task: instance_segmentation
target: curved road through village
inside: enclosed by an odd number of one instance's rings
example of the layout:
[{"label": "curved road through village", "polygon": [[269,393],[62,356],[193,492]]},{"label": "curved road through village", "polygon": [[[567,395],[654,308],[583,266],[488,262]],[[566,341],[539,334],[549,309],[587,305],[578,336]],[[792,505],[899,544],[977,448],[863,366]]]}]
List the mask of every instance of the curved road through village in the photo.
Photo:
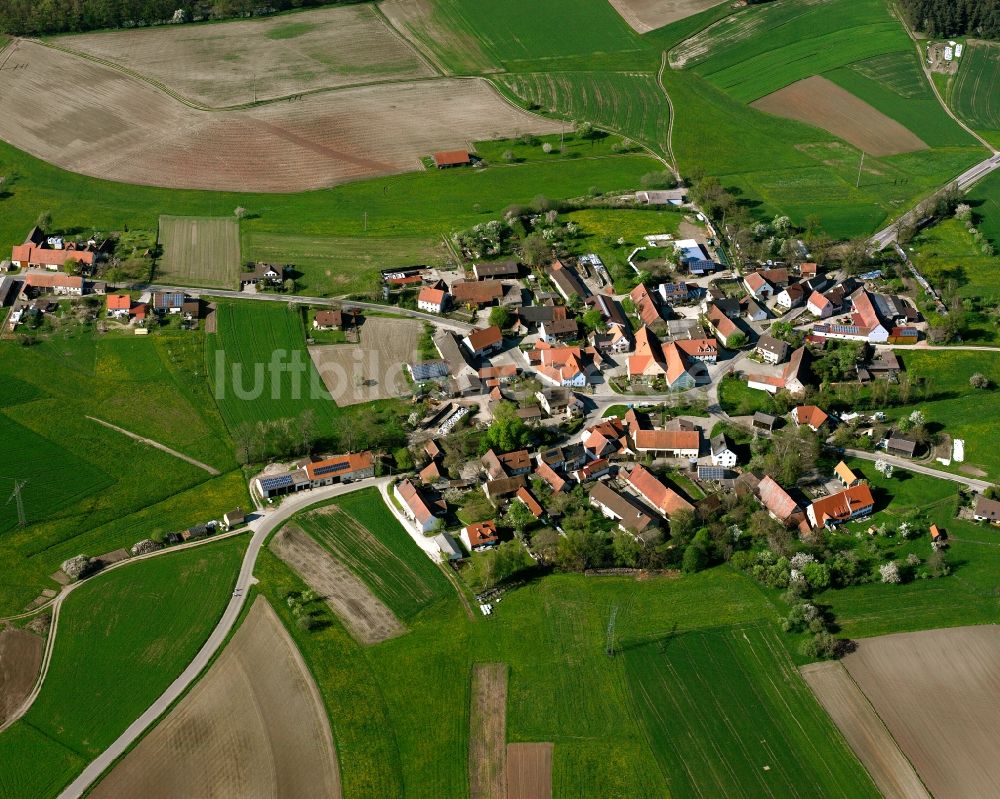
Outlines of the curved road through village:
[{"label": "curved road through village", "polygon": [[137,719],[67,787],[59,795],[59,799],[79,799],[119,757],[123,755],[186,691],[196,680],[226,641],[239,618],[246,600],[248,590],[254,581],[253,571],[259,552],[270,534],[295,513],[317,503],[369,487],[380,487],[391,478],[371,478],[347,485],[337,485],[320,488],[288,497],[275,509],[266,511],[248,525],[253,533],[236,580],[233,594],[219,622],[193,660],[159,698]]}]

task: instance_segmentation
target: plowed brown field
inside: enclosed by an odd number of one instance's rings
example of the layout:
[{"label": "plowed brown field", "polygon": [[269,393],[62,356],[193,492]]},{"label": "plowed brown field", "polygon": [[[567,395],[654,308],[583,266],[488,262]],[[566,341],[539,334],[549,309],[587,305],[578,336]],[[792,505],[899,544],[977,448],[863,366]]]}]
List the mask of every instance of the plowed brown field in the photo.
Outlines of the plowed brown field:
[{"label": "plowed brown field", "polygon": [[905,127],[854,95],[821,76],[813,76],[793,83],[750,104],[759,110],[781,117],[807,123],[825,130],[859,148],[869,155],[885,156],[925,149],[927,144]]},{"label": "plowed brown field", "polygon": [[552,765],[553,743],[512,743],[507,746],[507,799],[552,799]]},{"label": "plowed brown field", "polygon": [[9,628],[0,630],[0,725],[28,699],[38,675],[43,656],[44,644],[43,638],[20,629]]},{"label": "plowed brown field", "polygon": [[718,4],[718,0],[610,0],[611,4],[630,27],[638,33],[644,33],[680,20],[701,12]]},{"label": "plowed brown field", "polygon": [[471,691],[469,756],[470,799],[506,799],[506,717],[508,669],[505,663],[475,664],[473,669]]},{"label": "plowed brown field", "polygon": [[890,635],[859,641],[857,651],[844,657],[843,663],[935,799],[977,799],[1000,796],[1000,738],[996,733],[1000,710],[1000,627],[989,625]]},{"label": "plowed brown field", "polygon": [[436,74],[399,35],[395,34],[366,4],[323,8],[287,15],[207,25],[171,26],[82,34],[55,40],[58,46],[112,62],[159,83],[196,102],[211,107],[227,106],[286,96],[306,91],[392,79],[427,77]]},{"label": "plowed brown field", "polygon": [[206,797],[214,799],[299,799],[303,797],[341,797],[339,769],[325,708],[305,663],[274,611],[263,598],[258,598],[236,634],[202,680],[98,785],[90,795],[96,799]]},{"label": "plowed brown field", "polygon": [[558,124],[518,110],[504,102],[488,83],[479,79],[445,79],[364,86],[311,95],[298,100],[284,100],[243,111],[215,112],[194,110],[148,84],[110,68],[31,42],[19,41],[11,58],[25,67],[5,72],[0,85],[0,138],[37,157],[74,172],[123,182],[178,188],[268,192],[288,192],[320,188],[362,178],[421,169],[420,157],[436,150],[468,147],[471,141],[493,137],[558,131]]}]

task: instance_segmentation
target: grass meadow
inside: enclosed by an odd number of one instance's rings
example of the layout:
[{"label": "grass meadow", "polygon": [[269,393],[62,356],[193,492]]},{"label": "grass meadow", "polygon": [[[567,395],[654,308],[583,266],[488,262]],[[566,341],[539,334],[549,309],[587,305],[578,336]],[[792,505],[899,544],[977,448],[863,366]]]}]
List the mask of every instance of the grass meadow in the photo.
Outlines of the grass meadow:
[{"label": "grass meadow", "polygon": [[193,218],[160,216],[158,227],[158,242],[162,249],[156,271],[156,282],[175,285],[237,289],[241,269],[240,236],[239,221],[235,216],[218,218]]},{"label": "grass meadow", "polygon": [[996,145],[1000,142],[1000,44],[986,41],[967,41],[958,72],[951,81],[947,94],[950,105],[959,117],[973,128],[981,132]]},{"label": "grass meadow", "polygon": [[922,230],[909,246],[914,250],[910,256],[922,274],[939,289],[953,282],[960,296],[980,298],[989,303],[995,303],[1000,297],[1000,258],[983,256],[981,250],[962,223],[954,219],[948,219]]},{"label": "grass meadow", "polygon": [[239,537],[134,564],[95,578],[77,590],[63,603],[52,661],[43,689],[25,717],[0,736],[0,795],[7,797],[52,797],[88,761],[113,742],[185,668],[209,634],[226,605],[247,539]]}]

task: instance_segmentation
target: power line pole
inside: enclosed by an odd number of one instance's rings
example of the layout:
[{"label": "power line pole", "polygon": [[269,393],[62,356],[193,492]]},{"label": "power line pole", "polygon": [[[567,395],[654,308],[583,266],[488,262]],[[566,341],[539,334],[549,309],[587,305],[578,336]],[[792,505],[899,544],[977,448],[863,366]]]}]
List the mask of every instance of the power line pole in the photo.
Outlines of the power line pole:
[{"label": "power line pole", "polygon": [[856,183],[856,188],[860,188],[860,183],[865,155],[865,151],[862,151],[860,160],[859,167],[858,175]]},{"label": "power line pole", "polygon": [[614,657],[614,640],[617,616],[619,608],[616,604],[611,611],[606,633],[606,655],[610,657]]},{"label": "power line pole", "polygon": [[28,481],[26,480],[15,480],[15,487],[7,502],[8,505],[12,499],[15,501],[18,517],[18,526],[22,528],[26,526],[26,519],[23,505],[23,501],[21,491]]}]

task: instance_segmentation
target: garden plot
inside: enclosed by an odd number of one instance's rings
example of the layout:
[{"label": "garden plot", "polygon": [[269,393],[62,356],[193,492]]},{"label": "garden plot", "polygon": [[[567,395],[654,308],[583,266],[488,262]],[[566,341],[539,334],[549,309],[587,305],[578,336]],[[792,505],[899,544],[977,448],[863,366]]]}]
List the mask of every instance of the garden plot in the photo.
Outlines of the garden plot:
[{"label": "garden plot", "polygon": [[[0,137],[16,147],[67,170],[114,181],[174,188],[269,192],[289,192],[321,188],[359,179],[422,169],[421,157],[437,150],[469,148],[469,142],[499,136],[559,132],[559,123],[526,113],[505,102],[491,85],[480,79],[445,79],[352,87],[261,105],[244,111],[210,112],[193,109],[142,81],[105,66],[23,39],[16,44],[15,57],[26,67],[12,72],[0,84]],[[29,120],[21,111],[28,106],[34,109]],[[38,105],[38,96],[45,96],[48,102]]]},{"label": "garden plot", "polygon": [[317,9],[289,15],[193,26],[168,26],[84,34],[56,39],[55,45],[116,64],[205,106],[216,107],[257,102],[321,89],[379,81],[426,77],[436,74],[405,41],[388,27],[368,4]]},{"label": "garden plot", "polygon": [[796,82],[751,103],[754,108],[781,117],[811,124],[841,138],[870,155],[885,156],[927,149],[927,144],[902,125],[822,76],[814,76]]},{"label": "garden plot", "polygon": [[321,546],[297,527],[287,527],[273,541],[271,548],[281,559],[298,573],[302,578],[330,607],[361,644],[372,644],[403,634],[406,629],[384,603],[380,601],[362,581],[333,557]]},{"label": "garden plot", "polygon": [[405,364],[417,360],[418,341],[422,331],[422,323],[414,320],[367,317],[360,329],[360,344],[314,346],[309,348],[309,353],[328,391],[339,407],[404,396],[411,392],[405,376]]},{"label": "garden plot", "polygon": [[842,659],[845,667],[874,708],[933,796],[939,799],[968,799],[997,795],[1000,790],[1000,743],[994,732],[1000,712],[1000,677],[995,666],[1000,656],[1000,629],[995,624],[889,635],[859,641],[857,651]]},{"label": "garden plot", "polygon": [[504,663],[482,663],[474,665],[472,676],[469,749],[469,775],[471,799],[504,799],[507,794],[506,761],[506,715],[508,666]]},{"label": "garden plot", "polygon": [[221,799],[264,799],[268,797],[341,796],[339,770],[331,732],[322,700],[300,653],[266,600],[259,597],[229,644],[199,683],[110,773],[90,795],[99,799],[103,797],[143,796],[152,799],[205,796]]},{"label": "garden plot", "polygon": [[512,743],[507,746],[507,799],[552,799],[552,767],[553,743]]}]

